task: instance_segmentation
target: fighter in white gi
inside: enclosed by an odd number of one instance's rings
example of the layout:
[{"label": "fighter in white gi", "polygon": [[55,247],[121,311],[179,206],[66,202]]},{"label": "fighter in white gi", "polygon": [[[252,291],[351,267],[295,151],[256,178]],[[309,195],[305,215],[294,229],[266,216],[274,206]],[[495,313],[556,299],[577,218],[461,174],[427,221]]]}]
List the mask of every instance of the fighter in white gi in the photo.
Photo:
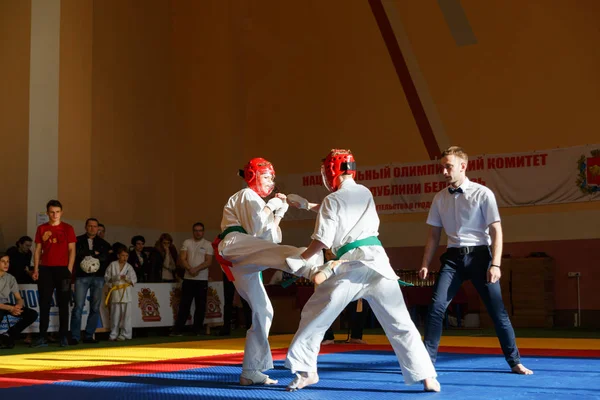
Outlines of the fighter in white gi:
[{"label": "fighter in white gi", "polygon": [[[288,208],[285,195],[278,193],[266,203],[263,199],[273,193],[274,185],[275,171],[271,163],[262,158],[253,158],[240,173],[249,186],[231,196],[224,208],[221,226],[222,232],[212,245],[216,248],[215,256],[241,296],[248,302],[252,310],[252,327],[247,331],[242,372],[240,379],[240,385],[265,384],[274,384],[278,382],[262,372],[274,368],[268,338],[273,316],[273,308],[263,285],[260,272],[269,268],[274,268],[297,274],[309,274],[310,269],[303,265],[295,269],[290,269],[285,262],[286,257],[299,255],[304,249],[289,246],[279,245],[282,235],[278,224]],[[311,258],[312,264],[322,264],[322,255]]]},{"label": "fighter in white gi", "polygon": [[440,386],[436,378],[436,372],[421,339],[420,334],[409,316],[398,282],[385,251],[378,239],[379,220],[371,191],[355,182],[356,164],[351,151],[333,149],[323,162],[322,171],[324,184],[331,192],[320,205],[305,201],[292,201],[295,197],[290,194],[290,201],[292,205],[317,211],[318,215],[315,228],[310,245],[300,256],[290,257],[286,260],[291,267],[297,269],[316,253],[321,253],[323,248],[330,248],[343,262],[327,272],[328,279],[316,287],[315,292],[304,307],[299,327],[289,348],[285,364],[296,376],[287,388],[288,391],[294,391],[318,382],[317,357],[324,333],[349,302],[362,298],[368,301],[390,341],[398,359],[406,385],[423,382],[425,391],[440,391]]}]

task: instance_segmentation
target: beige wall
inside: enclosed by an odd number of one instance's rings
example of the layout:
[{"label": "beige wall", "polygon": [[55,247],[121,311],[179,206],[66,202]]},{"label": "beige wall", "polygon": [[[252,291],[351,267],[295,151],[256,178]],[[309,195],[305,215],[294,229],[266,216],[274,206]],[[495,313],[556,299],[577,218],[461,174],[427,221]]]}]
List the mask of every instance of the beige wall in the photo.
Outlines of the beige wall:
[{"label": "beige wall", "polygon": [[169,2],[156,0],[146,1],[94,1],[93,15],[92,118],[91,159],[91,213],[107,225],[114,225],[172,230],[175,205],[174,175],[178,169],[176,163],[179,156],[174,152],[179,140],[171,125],[172,96],[170,91],[171,69]]},{"label": "beige wall", "polygon": [[[281,1],[105,0],[63,0],[60,43],[59,197],[65,204],[66,217],[79,222],[92,214],[125,236],[137,231],[187,233],[192,221],[205,221],[209,230],[217,232],[222,206],[229,195],[243,185],[236,172],[250,156],[263,156],[274,161],[279,175],[317,170],[319,160],[331,146],[351,147],[362,165],[424,160],[428,157],[367,1]],[[600,15],[600,4],[590,0],[569,4],[556,0],[537,5],[518,2],[462,2],[479,44],[457,48],[436,2],[396,2],[397,9],[448,136],[473,154],[532,150],[597,142],[598,71],[600,34],[595,25]],[[11,173],[27,166],[25,159],[11,154],[27,154],[28,2],[2,2],[1,58],[14,61],[0,64],[0,73],[14,77],[0,94],[3,103],[0,134],[16,151],[4,157],[3,180],[15,195],[3,200],[11,211],[1,218],[5,236],[18,236],[26,197],[26,179]],[[502,209],[508,241],[522,241],[591,238],[600,236],[598,230],[584,223],[599,217],[600,203]],[[420,245],[425,234],[424,214],[382,216],[382,237],[392,246]],[[284,222],[288,241],[304,244],[313,224],[309,222]]]},{"label": "beige wall", "polygon": [[29,128],[29,108],[30,26],[31,2],[27,0],[21,1],[0,1],[0,81],[0,138],[2,157],[0,157],[0,181],[2,185],[2,195],[0,199],[0,250],[10,246],[21,236],[27,234],[27,200]]},{"label": "beige wall", "polygon": [[61,0],[60,59],[59,110],[59,167],[58,196],[65,208],[65,217],[85,219],[91,215],[92,163],[92,74],[93,0]]}]

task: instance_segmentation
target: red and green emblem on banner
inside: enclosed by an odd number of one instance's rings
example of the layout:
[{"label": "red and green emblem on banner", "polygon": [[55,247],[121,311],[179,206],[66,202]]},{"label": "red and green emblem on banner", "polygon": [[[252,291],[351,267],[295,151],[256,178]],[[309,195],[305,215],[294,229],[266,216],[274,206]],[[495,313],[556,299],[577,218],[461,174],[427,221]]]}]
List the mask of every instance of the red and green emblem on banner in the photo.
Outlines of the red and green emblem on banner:
[{"label": "red and green emblem on banner", "polygon": [[579,174],[576,182],[581,191],[587,194],[592,194],[600,191],[600,148],[595,150],[591,151],[591,157],[587,157],[583,154],[578,161],[578,166]]}]

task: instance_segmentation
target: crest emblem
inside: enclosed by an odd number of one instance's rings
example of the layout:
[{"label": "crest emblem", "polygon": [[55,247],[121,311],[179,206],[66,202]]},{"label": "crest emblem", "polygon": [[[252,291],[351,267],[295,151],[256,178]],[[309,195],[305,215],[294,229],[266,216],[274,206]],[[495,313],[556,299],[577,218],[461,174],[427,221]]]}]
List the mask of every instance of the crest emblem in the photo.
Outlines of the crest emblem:
[{"label": "crest emblem", "polygon": [[155,293],[148,288],[142,288],[138,293],[138,307],[140,308],[142,315],[142,320],[148,322],[161,321],[160,311],[159,310],[160,306],[157,300]]},{"label": "crest emblem", "polygon": [[206,318],[222,318],[221,305],[221,301],[216,290],[209,286],[207,294],[206,314]]},{"label": "crest emblem", "polygon": [[581,156],[578,161],[578,167],[579,173],[576,182],[577,185],[584,194],[593,194],[600,191],[600,149],[591,150],[591,157]]}]

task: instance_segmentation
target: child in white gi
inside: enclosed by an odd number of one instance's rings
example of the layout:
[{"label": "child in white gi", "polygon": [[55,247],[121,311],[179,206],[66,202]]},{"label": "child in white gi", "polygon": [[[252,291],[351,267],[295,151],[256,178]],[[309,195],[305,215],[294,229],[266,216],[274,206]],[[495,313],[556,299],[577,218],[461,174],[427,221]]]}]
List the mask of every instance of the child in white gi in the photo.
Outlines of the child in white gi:
[{"label": "child in white gi", "polygon": [[[275,172],[271,163],[262,158],[253,158],[245,167],[241,175],[249,186],[231,196],[224,208],[221,226],[222,232],[213,243],[216,258],[242,298],[248,302],[252,310],[252,324],[246,335],[242,373],[240,377],[240,385],[265,384],[274,384],[278,382],[262,372],[274,368],[268,337],[273,317],[273,308],[265,290],[260,274],[264,269],[273,268],[298,274],[310,268],[301,266],[302,271],[290,270],[285,261],[286,257],[299,254],[304,250],[291,246],[278,245],[281,241],[281,231],[278,225],[287,210],[286,196],[278,193],[266,203],[263,199],[273,193]],[[309,260],[316,264],[322,264],[322,254]]]},{"label": "child in white gi", "polygon": [[105,281],[111,289],[109,301],[111,305],[110,309],[111,329],[109,340],[114,341],[123,341],[128,339],[132,339],[132,312],[133,286],[137,281],[136,273],[133,267],[127,262],[129,255],[126,246],[119,246],[115,251],[117,254],[118,260],[111,263],[107,268],[105,275]]},{"label": "child in white gi", "polygon": [[297,197],[291,194],[288,198],[290,204],[319,212],[311,244],[300,256],[286,259],[290,267],[297,268],[305,263],[305,259],[329,247],[342,262],[337,262],[333,270],[328,262],[322,272],[314,275],[313,279],[316,283],[320,282],[319,276],[324,274],[327,279],[315,288],[315,292],[302,310],[300,325],[289,348],[285,364],[297,376],[286,389],[294,391],[318,382],[317,358],[324,333],[349,302],[363,298],[367,300],[383,328],[398,358],[404,379],[407,384],[422,382],[426,391],[440,391],[440,386],[436,378],[436,372],[422,341],[420,334],[411,319],[403,299],[398,280],[378,239],[379,220],[373,197],[369,189],[355,182],[356,165],[350,150],[332,150],[322,164],[323,183],[331,192],[320,205],[307,202],[304,198],[299,202],[294,201]]}]

